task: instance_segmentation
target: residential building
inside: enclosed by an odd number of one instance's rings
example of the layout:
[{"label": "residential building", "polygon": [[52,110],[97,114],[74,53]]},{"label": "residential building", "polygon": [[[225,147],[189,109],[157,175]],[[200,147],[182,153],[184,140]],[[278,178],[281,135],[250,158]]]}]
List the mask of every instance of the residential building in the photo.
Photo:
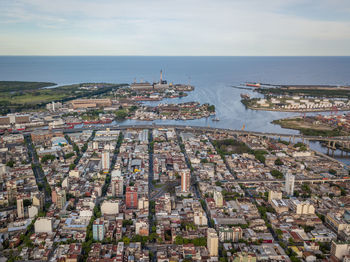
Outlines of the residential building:
[{"label": "residential building", "polygon": [[110,167],[110,155],[109,151],[104,151],[102,154],[102,169],[104,172],[108,172],[108,171]]},{"label": "residential building", "polygon": [[52,233],[53,229],[53,218],[49,217],[39,217],[34,224],[35,233]]},{"label": "residential building", "polygon": [[129,186],[126,189],[125,200],[126,204],[125,202],[127,208],[137,208],[138,206],[138,198],[137,187]]},{"label": "residential building", "polygon": [[181,172],[181,191],[184,192],[189,192],[190,186],[190,170],[185,170]]},{"label": "residential building", "polygon": [[101,207],[101,211],[102,215],[115,215],[119,214],[119,200],[106,200],[102,203]]},{"label": "residential building", "polygon": [[282,192],[278,191],[274,191],[272,190],[270,191],[269,192],[268,197],[268,201],[270,204],[272,200],[275,199],[280,199],[278,200],[282,199]]},{"label": "residential building", "polygon": [[95,220],[93,224],[93,239],[96,241],[102,241],[104,239],[105,233],[105,224],[103,219],[99,218]]},{"label": "residential building", "polygon": [[24,207],[23,198],[17,198],[17,217],[20,218],[24,218]]},{"label": "residential building", "polygon": [[210,256],[213,257],[217,257],[218,255],[218,248],[219,240],[216,230],[212,228],[208,228],[207,235],[207,246],[209,253]]},{"label": "residential building", "polygon": [[295,175],[291,174],[293,173],[287,172],[285,175],[285,190],[286,194],[292,196],[294,192]]},{"label": "residential building", "polygon": [[223,205],[223,197],[221,192],[219,191],[214,191],[214,200],[217,208],[218,207],[222,207]]}]

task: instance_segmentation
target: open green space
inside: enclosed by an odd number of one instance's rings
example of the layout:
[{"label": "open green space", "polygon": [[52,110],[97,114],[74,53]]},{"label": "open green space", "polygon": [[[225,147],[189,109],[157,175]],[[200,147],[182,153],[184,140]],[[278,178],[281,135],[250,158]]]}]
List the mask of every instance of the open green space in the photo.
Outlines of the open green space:
[{"label": "open green space", "polygon": [[228,155],[237,153],[238,154],[247,153],[251,151],[249,147],[244,143],[233,139],[225,139],[223,140],[218,140],[212,141],[212,142],[215,147],[217,151],[220,155]]},{"label": "open green space", "polygon": [[339,97],[340,98],[350,98],[350,93],[348,88],[336,88],[338,87],[330,88],[306,88],[308,87],[302,88],[296,88],[294,89],[285,87],[281,87],[279,88],[266,88],[256,89],[254,90],[258,92],[266,95],[268,94],[279,95],[300,96],[320,97],[331,98]]},{"label": "open green space", "polygon": [[40,89],[46,87],[55,86],[56,84],[57,83],[47,82],[35,82],[17,81],[0,81],[0,92],[13,92],[20,91],[33,90]]},{"label": "open green space", "polygon": [[301,134],[311,136],[323,136],[327,137],[338,136],[349,135],[349,133],[343,130],[342,129],[341,127],[333,128],[323,125],[313,125],[312,123],[305,121],[301,118],[287,118],[285,119],[273,120],[272,123],[278,125],[279,125],[283,128],[293,129],[296,130],[300,131]]},{"label": "open green space", "polygon": [[48,103],[53,101],[58,102],[64,102],[75,99],[82,98],[90,98],[102,95],[123,86],[127,84],[97,83],[84,83],[68,85],[51,88],[44,88],[55,85],[55,83],[45,82],[34,82],[2,81],[0,84],[0,114],[4,114],[12,112],[36,109],[39,109],[43,107]]}]

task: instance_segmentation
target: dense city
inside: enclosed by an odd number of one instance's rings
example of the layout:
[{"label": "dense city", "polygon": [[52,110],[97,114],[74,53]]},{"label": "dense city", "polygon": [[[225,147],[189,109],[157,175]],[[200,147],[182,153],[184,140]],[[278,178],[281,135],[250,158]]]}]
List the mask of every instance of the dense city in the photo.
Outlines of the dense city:
[{"label": "dense city", "polygon": [[[19,112],[10,112],[0,117],[0,241],[1,261],[157,261],[161,262],[180,261],[350,261],[349,168],[345,163],[310,148],[310,136],[292,136],[216,128],[179,125],[164,125],[145,122],[157,119],[185,120],[215,116],[215,105],[188,102],[175,104],[161,102],[155,106],[141,104],[140,101],[159,101],[184,96],[194,88],[189,85],[171,85],[162,79],[162,71],[159,82],[151,84],[147,82],[134,83],[127,87],[90,84],[78,85],[77,89],[95,94],[89,97],[73,97],[65,101],[51,101],[42,108]],[[339,132],[346,132],[348,117],[320,116],[281,120],[281,125],[296,123],[310,128],[314,125],[321,125],[329,132],[336,128]],[[121,125],[124,119],[145,120],[143,125]],[[345,138],[337,142],[325,137],[333,147],[349,143]],[[100,89],[107,88],[103,94]]]},{"label": "dense city", "polygon": [[[17,260],[34,261],[318,261],[348,261],[350,232],[349,223],[350,215],[346,209],[349,204],[348,189],[349,171],[344,164],[312,150],[305,144],[250,134],[231,133],[223,130],[207,131],[190,127],[164,127],[149,126],[149,128],[131,127],[120,128],[50,129],[39,129],[28,132],[5,132],[1,137],[1,181],[0,185],[1,253],[11,261]],[[16,122],[32,124],[28,116],[16,114],[7,116]]]}]

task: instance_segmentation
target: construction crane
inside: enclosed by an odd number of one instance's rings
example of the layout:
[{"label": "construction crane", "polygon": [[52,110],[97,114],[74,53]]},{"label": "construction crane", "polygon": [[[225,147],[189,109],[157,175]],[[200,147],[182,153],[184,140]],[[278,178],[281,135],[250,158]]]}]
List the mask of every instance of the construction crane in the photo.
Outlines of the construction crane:
[{"label": "construction crane", "polygon": [[245,125],[244,123],[241,129],[243,132],[245,129]]}]

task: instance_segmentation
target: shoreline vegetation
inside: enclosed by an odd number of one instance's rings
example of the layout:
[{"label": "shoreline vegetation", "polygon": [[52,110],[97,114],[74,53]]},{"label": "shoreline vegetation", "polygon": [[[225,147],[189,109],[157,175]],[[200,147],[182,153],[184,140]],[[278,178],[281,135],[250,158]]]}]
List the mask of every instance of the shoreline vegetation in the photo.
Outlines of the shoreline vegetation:
[{"label": "shoreline vegetation", "polygon": [[350,105],[349,101],[350,97],[350,86],[312,85],[281,85],[263,84],[255,83],[256,87],[252,90],[265,96],[262,98],[252,98],[248,97],[241,100],[242,104],[247,108],[254,110],[301,113],[308,112],[327,112],[332,111],[336,108],[337,111],[350,111]]},{"label": "shoreline vegetation", "polygon": [[[20,111],[41,109],[48,103],[53,101],[56,102],[65,102],[80,98],[90,98],[94,96],[103,94],[127,85],[128,84],[98,83],[83,83],[53,87],[57,84],[50,82],[36,82],[14,81],[0,81],[0,113],[1,115],[13,112],[18,112]],[[46,88],[51,87],[53,88]]]},{"label": "shoreline vegetation", "polygon": [[270,123],[277,125],[279,125],[283,128],[291,129],[300,131],[301,135],[330,137],[339,136],[349,135],[349,133],[344,131],[340,128],[333,128],[329,126],[323,125],[316,125],[310,122],[306,121],[304,121],[304,119],[300,117],[297,117],[293,118],[286,118],[282,119],[274,120]]},{"label": "shoreline vegetation", "polygon": [[253,90],[265,95],[266,94],[276,95],[297,96],[322,97],[329,98],[350,98],[350,86],[334,86],[328,85],[330,86],[318,85],[280,85],[282,86],[276,85],[279,87],[263,88],[257,88]]}]

